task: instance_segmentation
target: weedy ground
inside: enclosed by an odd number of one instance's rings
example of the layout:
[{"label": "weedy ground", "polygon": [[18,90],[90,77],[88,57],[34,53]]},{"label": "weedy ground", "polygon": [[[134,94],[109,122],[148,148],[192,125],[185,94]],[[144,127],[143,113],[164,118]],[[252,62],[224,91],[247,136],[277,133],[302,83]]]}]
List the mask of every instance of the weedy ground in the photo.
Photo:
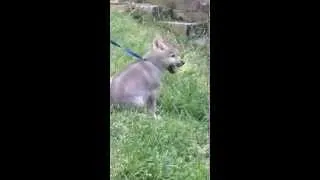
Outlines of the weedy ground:
[{"label": "weedy ground", "polygon": [[[157,33],[164,34],[172,41],[179,44],[181,48],[181,55],[186,64],[175,74],[166,73],[164,77],[159,100],[158,101],[158,113],[162,119],[154,120],[152,116],[139,112],[135,112],[127,110],[119,110],[110,114],[110,141],[111,155],[110,153],[111,164],[110,171],[112,180],[158,180],[162,179],[179,180],[204,180],[209,178],[209,123],[208,119],[209,115],[209,85],[208,87],[209,72],[208,49],[194,46],[187,42],[183,36],[178,36],[150,21],[143,22],[139,22],[134,19],[127,13],[116,12],[111,9],[110,20],[110,28],[111,38],[120,44],[129,48],[142,55],[150,48],[153,39]],[[135,60],[128,56],[119,48],[111,46],[110,67],[110,76],[121,70],[129,63]]]}]

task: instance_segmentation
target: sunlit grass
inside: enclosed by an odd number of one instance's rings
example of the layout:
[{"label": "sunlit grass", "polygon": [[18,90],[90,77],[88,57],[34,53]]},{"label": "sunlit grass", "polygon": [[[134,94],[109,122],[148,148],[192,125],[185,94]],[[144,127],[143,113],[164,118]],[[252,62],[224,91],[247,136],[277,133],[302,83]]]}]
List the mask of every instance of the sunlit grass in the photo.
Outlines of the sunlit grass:
[{"label": "sunlit grass", "polygon": [[[166,74],[163,80],[160,97],[158,101],[158,113],[162,119],[156,120],[146,114],[139,112],[134,112],[126,110],[116,111],[110,114],[111,146],[111,164],[110,171],[112,180],[140,180],[147,179],[154,180],[161,179],[184,180],[203,180],[208,179],[209,170],[208,121],[208,78],[209,72],[207,50],[196,47],[185,43],[181,36],[176,38],[174,34],[165,31],[152,23],[139,23],[126,13],[112,12],[110,25],[111,38],[120,44],[133,50],[142,55],[151,47],[151,43],[156,34],[164,34],[174,41],[179,43],[182,48],[182,54],[183,60],[187,63],[175,74]],[[110,68],[111,72],[110,76],[121,70],[129,63],[135,61],[130,57],[125,55],[123,51],[117,47],[111,46]]]}]

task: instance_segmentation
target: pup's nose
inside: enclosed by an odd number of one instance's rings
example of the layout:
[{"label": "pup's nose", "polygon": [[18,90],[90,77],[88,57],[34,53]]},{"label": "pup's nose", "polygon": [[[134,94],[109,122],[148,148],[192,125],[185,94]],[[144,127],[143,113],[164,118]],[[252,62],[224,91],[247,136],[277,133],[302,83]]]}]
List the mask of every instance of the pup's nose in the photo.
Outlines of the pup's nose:
[{"label": "pup's nose", "polygon": [[182,66],[186,63],[184,61],[181,61],[180,66]]}]

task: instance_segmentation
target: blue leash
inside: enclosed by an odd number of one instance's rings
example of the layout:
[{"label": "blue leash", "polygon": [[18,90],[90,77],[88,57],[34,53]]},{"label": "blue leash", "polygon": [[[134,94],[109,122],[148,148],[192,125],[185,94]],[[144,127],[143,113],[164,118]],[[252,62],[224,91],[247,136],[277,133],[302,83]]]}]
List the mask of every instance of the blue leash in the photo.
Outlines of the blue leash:
[{"label": "blue leash", "polygon": [[143,58],[139,55],[128,48],[122,48],[119,44],[112,40],[110,40],[111,44],[112,44],[118,47],[123,49],[128,55],[134,57],[138,60],[143,60]]}]

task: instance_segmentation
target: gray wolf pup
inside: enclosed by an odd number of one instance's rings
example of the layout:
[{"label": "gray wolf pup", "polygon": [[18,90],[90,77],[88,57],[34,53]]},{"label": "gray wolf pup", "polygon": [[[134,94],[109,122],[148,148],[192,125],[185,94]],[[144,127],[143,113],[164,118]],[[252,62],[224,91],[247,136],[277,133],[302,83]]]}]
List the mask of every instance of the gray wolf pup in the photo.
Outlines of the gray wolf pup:
[{"label": "gray wolf pup", "polygon": [[160,37],[156,37],[153,41],[151,50],[144,56],[144,60],[137,61],[129,65],[122,71],[114,76],[110,80],[110,104],[113,106],[123,106],[136,107],[141,108],[146,107],[149,113],[156,117],[156,100],[157,100],[161,82],[161,79],[165,71],[168,70],[171,74],[175,73],[177,69],[185,64],[179,57],[179,50],[172,44]]}]

